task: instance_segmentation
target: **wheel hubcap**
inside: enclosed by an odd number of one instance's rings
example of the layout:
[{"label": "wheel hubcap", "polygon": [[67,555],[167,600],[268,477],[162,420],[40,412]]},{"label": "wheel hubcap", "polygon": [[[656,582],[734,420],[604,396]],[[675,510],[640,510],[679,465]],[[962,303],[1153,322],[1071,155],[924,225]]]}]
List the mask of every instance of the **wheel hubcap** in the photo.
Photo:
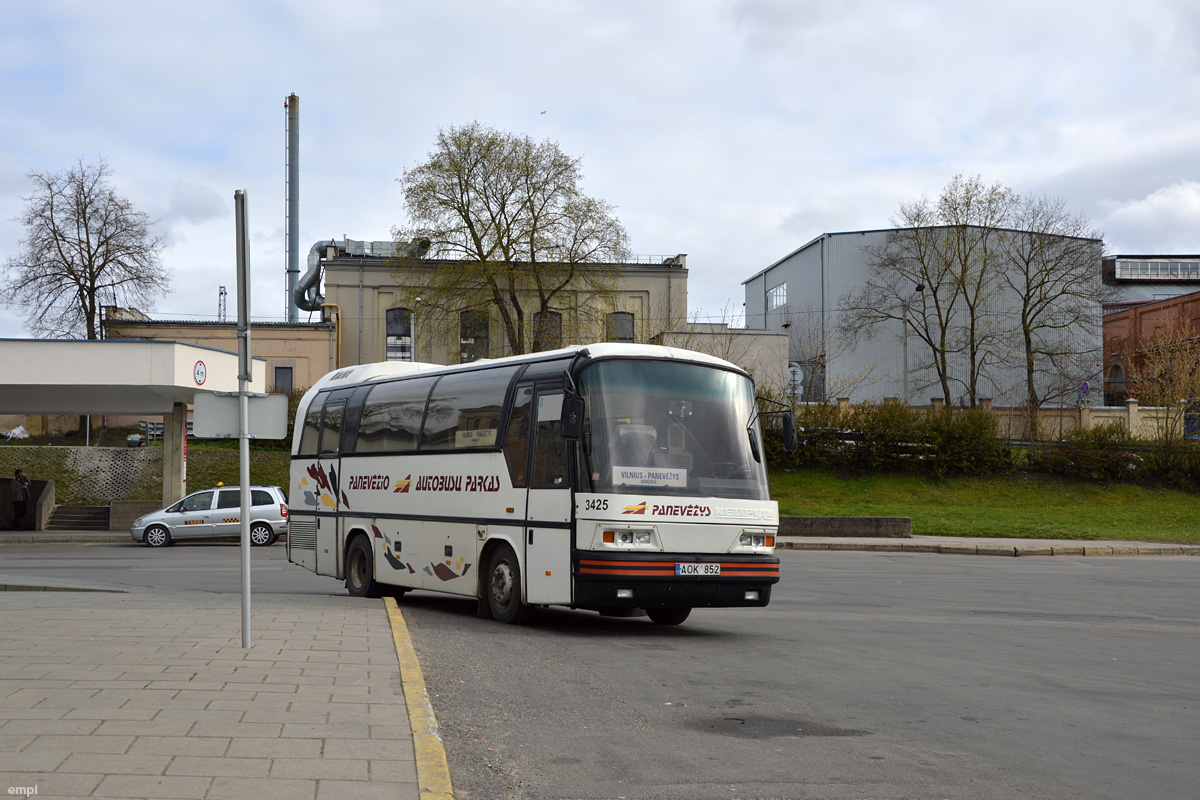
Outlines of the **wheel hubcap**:
[{"label": "wheel hubcap", "polygon": [[499,607],[505,607],[511,602],[513,587],[513,575],[511,567],[507,562],[498,563],[493,571],[491,585],[493,598]]}]

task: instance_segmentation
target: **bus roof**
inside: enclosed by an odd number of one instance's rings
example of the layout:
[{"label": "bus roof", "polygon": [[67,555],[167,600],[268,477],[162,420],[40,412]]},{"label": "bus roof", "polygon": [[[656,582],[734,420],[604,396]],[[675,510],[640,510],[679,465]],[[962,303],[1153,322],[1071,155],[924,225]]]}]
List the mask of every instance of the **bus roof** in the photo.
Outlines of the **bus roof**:
[{"label": "bus roof", "polygon": [[464,364],[444,366],[430,363],[394,361],[371,363],[343,368],[327,374],[318,380],[312,390],[322,390],[414,375],[420,373],[441,374],[492,367],[554,360],[583,355],[589,360],[609,358],[648,358],[701,363],[746,374],[742,368],[728,361],[703,353],[677,348],[656,345],[604,342],[585,345],[577,345],[555,350],[493,359],[482,359]]}]

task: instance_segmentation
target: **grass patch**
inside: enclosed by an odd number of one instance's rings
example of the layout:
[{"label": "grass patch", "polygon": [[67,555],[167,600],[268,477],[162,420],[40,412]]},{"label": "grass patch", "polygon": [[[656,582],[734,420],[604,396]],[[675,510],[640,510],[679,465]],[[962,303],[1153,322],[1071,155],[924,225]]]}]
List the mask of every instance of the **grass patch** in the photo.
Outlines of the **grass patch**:
[{"label": "grass patch", "polygon": [[1085,540],[1122,540],[1186,544],[1200,544],[1200,503],[1194,495],[1174,490],[1147,488],[1122,484],[1106,486],[1026,474],[986,478],[954,478],[935,480],[914,476],[881,474],[859,477],[842,477],[820,470],[800,470],[789,472],[773,471],[770,476],[772,497],[778,501],[781,516],[910,516],[914,535],[927,535]]}]

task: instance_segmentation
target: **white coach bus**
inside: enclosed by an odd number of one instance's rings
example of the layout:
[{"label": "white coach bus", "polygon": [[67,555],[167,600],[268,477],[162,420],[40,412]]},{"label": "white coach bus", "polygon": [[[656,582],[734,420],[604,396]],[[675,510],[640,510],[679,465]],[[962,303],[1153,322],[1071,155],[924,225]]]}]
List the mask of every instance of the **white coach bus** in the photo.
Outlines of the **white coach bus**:
[{"label": "white coach bus", "polygon": [[[694,607],[767,606],[780,566],[773,552],[779,512],[770,497],[753,384],[748,374],[729,362],[699,353],[654,346],[604,343],[448,367],[395,361],[351,367],[325,375],[300,401],[292,450],[287,551],[290,562],[341,580],[355,597],[421,588],[478,598],[481,610],[501,622],[521,621],[531,606],[560,605],[616,614],[642,608],[656,624],[679,624]],[[788,414],[784,433],[794,448],[794,431]]]}]

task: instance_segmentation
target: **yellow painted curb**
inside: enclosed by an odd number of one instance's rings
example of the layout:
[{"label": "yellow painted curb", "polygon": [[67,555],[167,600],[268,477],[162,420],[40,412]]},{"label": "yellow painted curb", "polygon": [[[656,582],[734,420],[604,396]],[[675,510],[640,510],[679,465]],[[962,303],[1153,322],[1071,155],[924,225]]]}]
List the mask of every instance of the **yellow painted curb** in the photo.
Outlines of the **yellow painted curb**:
[{"label": "yellow painted curb", "polygon": [[407,626],[394,598],[388,597],[384,601],[392,631],[400,668],[403,688],[413,736],[419,793],[421,800],[455,800],[445,753],[420,666],[413,647]]}]

